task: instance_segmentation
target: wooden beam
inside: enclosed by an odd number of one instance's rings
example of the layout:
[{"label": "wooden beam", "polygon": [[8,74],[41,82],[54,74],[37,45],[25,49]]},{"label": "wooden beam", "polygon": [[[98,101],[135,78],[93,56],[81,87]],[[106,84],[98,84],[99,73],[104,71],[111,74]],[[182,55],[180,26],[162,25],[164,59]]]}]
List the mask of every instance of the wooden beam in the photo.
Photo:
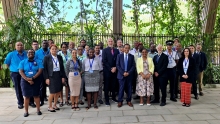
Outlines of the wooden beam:
[{"label": "wooden beam", "polygon": [[209,34],[213,33],[216,19],[217,9],[219,5],[219,0],[205,0],[204,3],[205,5],[203,9],[202,16],[202,20],[204,20],[203,25],[203,33],[207,33]]}]

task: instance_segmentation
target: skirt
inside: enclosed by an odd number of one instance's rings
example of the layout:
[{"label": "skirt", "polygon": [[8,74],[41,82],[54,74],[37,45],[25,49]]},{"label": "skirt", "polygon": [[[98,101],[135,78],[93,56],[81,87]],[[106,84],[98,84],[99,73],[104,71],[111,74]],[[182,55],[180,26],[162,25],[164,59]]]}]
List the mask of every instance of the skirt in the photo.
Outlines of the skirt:
[{"label": "skirt", "polygon": [[31,86],[30,83],[25,80],[26,79],[21,78],[21,85],[22,95],[26,97],[39,96],[40,94],[40,86],[41,84],[39,76],[38,78],[37,78],[33,80],[34,82],[33,86],[32,84]]},{"label": "skirt", "polygon": [[87,72],[89,71],[85,72],[84,78],[85,82],[85,91],[88,92],[98,92],[99,90],[100,75],[99,71],[95,71],[97,70],[93,71],[93,73]]},{"label": "skirt", "polygon": [[69,81],[69,86],[71,94],[69,95],[74,96],[79,96],[80,95],[81,83],[81,76],[78,71],[78,75],[76,76],[74,76],[74,72],[70,72],[69,74],[68,83]]},{"label": "skirt", "polygon": [[192,84],[191,83],[181,82],[181,102],[186,104],[190,104],[191,102],[191,90]]},{"label": "skirt", "polygon": [[61,91],[62,91],[63,86],[62,81],[62,77],[60,76],[60,72],[59,71],[57,72],[53,72],[53,74],[50,78],[49,76],[50,84],[48,85],[50,93],[55,94],[53,93],[57,93]]}]

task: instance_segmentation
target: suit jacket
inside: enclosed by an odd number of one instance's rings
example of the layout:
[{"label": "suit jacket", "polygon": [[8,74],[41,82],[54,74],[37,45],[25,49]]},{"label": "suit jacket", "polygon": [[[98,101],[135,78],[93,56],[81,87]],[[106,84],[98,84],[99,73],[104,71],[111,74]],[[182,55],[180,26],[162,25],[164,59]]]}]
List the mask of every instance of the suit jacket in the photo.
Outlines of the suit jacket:
[{"label": "suit jacket", "polygon": [[155,67],[154,72],[157,72],[159,75],[159,77],[167,77],[167,73],[166,72],[168,64],[168,59],[167,55],[166,55],[163,53],[161,53],[161,55],[158,61],[157,63],[157,61],[158,55],[154,56],[153,60],[154,64]]},{"label": "suit jacket", "polygon": [[112,55],[111,50],[111,49],[112,48],[108,47],[104,49],[103,48],[102,55],[103,70],[103,72],[105,76],[111,76],[110,74],[112,73],[111,70],[112,67],[116,67],[116,63],[117,55],[119,54],[119,50],[114,48],[113,47],[114,55]]},{"label": "suit jacket", "polygon": [[[143,64],[143,58],[141,57],[142,58],[138,58],[136,62],[137,73],[139,74],[139,73],[144,71]],[[149,68],[148,70],[153,74],[154,72],[154,64],[152,58],[148,57],[147,60]]]},{"label": "suit jacket", "polygon": [[[118,70],[117,77],[119,79],[123,79],[124,77],[123,75],[125,71],[125,65],[124,58],[124,54],[119,54],[117,57],[117,61],[116,66]],[[133,74],[135,69],[135,65],[134,56],[130,54],[128,54],[128,58],[127,69],[128,74],[129,72],[128,78],[131,78],[128,80],[132,80]]]},{"label": "suit jacket", "polygon": [[188,75],[188,78],[186,79],[183,78],[182,75],[185,75],[183,67],[183,62],[185,58],[181,57],[183,58],[180,58],[178,62],[177,67],[180,77],[180,82],[185,82],[190,83],[194,82],[194,78],[196,75],[195,74],[195,70],[196,66],[195,59],[193,58],[189,58],[189,64],[188,69],[186,75]]},{"label": "suit jacket", "polygon": [[[53,75],[53,65],[52,56],[50,55],[48,55],[44,57],[44,59],[43,66],[44,64],[43,74],[45,79],[49,79],[49,77]],[[66,77],[64,68],[63,64],[63,60],[61,56],[59,55],[57,55],[57,56],[59,63],[60,71],[60,75],[63,79],[64,78]]]},{"label": "suit jacket", "polygon": [[193,57],[195,61],[196,66],[195,64],[196,67],[195,68],[195,74],[198,75],[199,73],[199,69],[201,58],[200,60],[200,55],[196,53],[195,54],[194,52]]},{"label": "suit jacket", "polygon": [[198,53],[200,56],[200,60],[199,71],[201,72],[205,70],[207,66],[208,63],[207,60],[206,54],[203,52]]}]

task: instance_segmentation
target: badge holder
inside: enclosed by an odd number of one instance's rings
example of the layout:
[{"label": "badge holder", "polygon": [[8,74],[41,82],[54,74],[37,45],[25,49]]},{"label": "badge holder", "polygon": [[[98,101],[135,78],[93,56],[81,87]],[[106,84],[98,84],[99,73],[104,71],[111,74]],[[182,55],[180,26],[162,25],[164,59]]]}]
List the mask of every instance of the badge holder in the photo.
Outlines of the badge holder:
[{"label": "badge holder", "polygon": [[93,73],[93,70],[91,69],[90,68],[89,73]]},{"label": "badge holder", "polygon": [[29,75],[33,75],[33,71],[29,71],[28,73]]},{"label": "badge holder", "polygon": [[74,76],[78,76],[78,72],[74,72]]}]

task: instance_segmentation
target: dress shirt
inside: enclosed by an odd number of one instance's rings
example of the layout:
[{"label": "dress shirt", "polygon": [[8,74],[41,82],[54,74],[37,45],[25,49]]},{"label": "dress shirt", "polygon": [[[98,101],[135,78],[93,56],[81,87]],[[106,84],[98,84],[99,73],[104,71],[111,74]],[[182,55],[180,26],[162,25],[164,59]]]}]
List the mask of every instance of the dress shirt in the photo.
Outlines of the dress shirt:
[{"label": "dress shirt", "polygon": [[5,62],[4,60],[4,64],[7,64],[8,65],[11,72],[19,72],[18,67],[20,62],[25,59],[27,58],[27,52],[26,51],[22,51],[24,52],[20,55],[18,52],[18,51],[15,50],[11,52],[6,56]]},{"label": "dress shirt", "polygon": [[[32,62],[28,61],[28,58],[27,58],[23,60],[19,63],[18,69],[21,70],[23,70],[25,75],[27,75],[25,76],[31,78],[32,77],[37,73],[39,69],[43,69],[43,64],[41,60],[35,60]],[[30,73],[28,72],[32,72],[32,74]]]},{"label": "dress shirt", "polygon": [[[53,62],[53,71],[60,71],[60,65],[59,65],[59,60],[58,60],[57,56],[50,55],[52,56],[52,62]],[[56,68],[57,68],[57,69]],[[56,69],[56,70],[55,69]]]},{"label": "dress shirt", "polygon": [[153,59],[155,55],[156,57],[157,53],[158,52],[151,53],[149,50],[148,54],[148,58],[149,57]]},{"label": "dress shirt", "polygon": [[43,62],[45,56],[50,54],[50,51],[48,47],[47,51],[44,51],[43,48],[40,49],[35,52],[35,59],[37,60],[41,60]]},{"label": "dress shirt", "polygon": [[137,51],[134,47],[132,50],[131,49],[129,53],[133,55],[136,55],[134,54],[140,51],[138,49]]},{"label": "dress shirt", "polygon": [[167,50],[165,52],[164,50],[164,55],[165,53],[168,57],[168,61],[169,61],[167,68],[173,68],[177,65],[176,64],[175,60],[179,60],[179,57],[176,51],[172,51],[170,55]]}]

